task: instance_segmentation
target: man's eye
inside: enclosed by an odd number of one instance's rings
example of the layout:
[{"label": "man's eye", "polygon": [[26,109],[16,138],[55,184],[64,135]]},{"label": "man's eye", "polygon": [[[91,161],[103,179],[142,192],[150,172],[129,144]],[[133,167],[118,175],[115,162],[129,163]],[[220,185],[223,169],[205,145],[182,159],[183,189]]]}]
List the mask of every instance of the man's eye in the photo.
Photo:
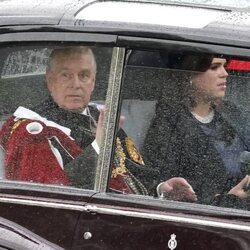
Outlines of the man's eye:
[{"label": "man's eye", "polygon": [[84,74],[80,74],[80,78],[81,80],[85,80],[85,82],[88,78],[89,80],[90,74],[86,73],[82,73]]},{"label": "man's eye", "polygon": [[70,78],[70,74],[65,72],[66,73],[62,73],[62,76],[65,78]]}]

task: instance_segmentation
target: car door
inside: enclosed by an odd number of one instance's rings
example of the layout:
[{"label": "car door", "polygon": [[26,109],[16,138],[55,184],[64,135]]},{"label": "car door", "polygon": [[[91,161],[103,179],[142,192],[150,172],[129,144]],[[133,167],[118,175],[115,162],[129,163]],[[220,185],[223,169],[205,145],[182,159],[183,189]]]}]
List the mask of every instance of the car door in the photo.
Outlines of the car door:
[{"label": "car door", "polygon": [[[249,212],[247,207],[238,202],[228,203],[220,203],[200,201],[192,202],[175,201],[169,197],[160,197],[156,195],[157,179],[157,173],[146,170],[142,172],[133,172],[137,178],[143,182],[147,176],[150,185],[154,187],[150,195],[141,195],[121,193],[114,193],[111,188],[107,190],[105,184],[111,177],[105,172],[100,184],[100,193],[93,196],[90,203],[85,207],[89,214],[82,214],[76,233],[77,238],[83,237],[74,245],[74,249],[88,248],[93,249],[249,249]],[[133,48],[133,39],[122,37],[123,42],[131,49],[126,50],[119,47],[117,58],[118,76],[115,88],[121,89],[121,93],[118,99],[115,90],[110,110],[114,114],[117,107],[120,111],[117,116],[125,115],[125,123],[120,125],[134,141],[131,145],[131,151],[134,155],[134,160],[138,159],[138,155],[147,156],[143,154],[143,146],[147,137],[147,132],[157,114],[156,109],[160,99],[163,98],[172,105],[176,113],[178,112],[178,102],[180,95],[176,88],[180,82],[188,81],[188,75],[197,69],[189,69],[190,64],[182,65],[180,60],[172,62],[161,61],[161,55],[165,56],[169,54],[178,55],[180,51],[189,55],[196,55],[197,62],[204,55],[200,46],[195,43],[185,52],[185,45],[167,44],[164,51],[155,50],[156,39],[151,45],[150,39],[135,39],[136,48]],[[226,99],[231,101],[247,114],[249,105],[248,95],[249,75],[249,68],[240,65],[249,65],[248,50],[236,50],[226,45],[222,50],[224,56],[228,61],[228,75]],[[106,150],[106,162],[110,162],[111,149],[107,146]],[[242,120],[238,118],[236,126],[243,128]],[[112,131],[112,120],[107,123],[108,130]],[[215,47],[213,52],[220,56],[220,49]],[[115,138],[112,136],[106,139],[111,144]],[[159,47],[163,47],[164,41],[159,39]],[[119,121],[118,117],[113,117],[113,122]],[[138,43],[145,45],[138,50]],[[233,60],[237,67],[231,67]],[[200,178],[207,178],[205,175]],[[217,197],[211,197],[212,200]]]},{"label": "car door", "polygon": [[[29,149],[37,144],[41,143],[40,138],[31,146],[31,141],[26,141],[27,137],[20,134],[12,148],[20,157],[27,148],[26,163],[21,165],[21,157],[13,161],[12,170],[6,168],[6,160],[9,150],[2,145],[1,150],[1,155],[0,206],[1,228],[0,244],[3,249],[71,249],[73,244],[78,244],[79,239],[82,239],[82,235],[76,238],[75,233],[81,213],[88,216],[88,212],[85,207],[88,203],[90,199],[97,191],[96,185],[99,181],[101,174],[95,171],[95,165],[98,159],[96,156],[93,161],[89,160],[88,162],[93,168],[92,175],[84,178],[88,178],[89,186],[85,186],[63,185],[55,183],[50,183],[35,181],[31,179],[22,179],[19,174],[28,165],[36,171],[38,176],[39,169],[42,165],[43,159],[48,156],[44,153],[38,161],[38,153]],[[1,95],[0,101],[1,111],[1,142],[4,143],[5,139],[9,139],[12,133],[8,134],[7,130],[4,129],[8,127],[8,121],[18,107],[24,107],[31,110],[39,103],[49,97],[50,94],[47,88],[45,74],[49,56],[52,50],[60,48],[76,46],[67,42],[62,42],[58,43],[54,33],[47,33],[48,37],[43,33],[44,40],[52,38],[52,42],[45,41],[41,44],[36,42],[29,42],[35,38],[31,32],[29,37],[16,33],[8,39],[2,38],[1,57],[1,77],[0,81]],[[113,49],[105,46],[92,46],[97,63],[100,64],[96,78],[96,88],[91,101],[90,106],[97,108],[104,106],[107,89],[111,57]],[[48,168],[53,168],[53,163],[48,160],[46,163]],[[24,41],[20,43],[12,42],[12,40],[19,39]],[[34,119],[34,116],[30,117],[24,117],[20,119]],[[9,177],[15,172],[19,177]],[[87,46],[81,42],[81,46]],[[41,120],[37,116],[36,121]],[[13,127],[13,131],[17,128]],[[11,153],[12,156],[16,155]]]}]

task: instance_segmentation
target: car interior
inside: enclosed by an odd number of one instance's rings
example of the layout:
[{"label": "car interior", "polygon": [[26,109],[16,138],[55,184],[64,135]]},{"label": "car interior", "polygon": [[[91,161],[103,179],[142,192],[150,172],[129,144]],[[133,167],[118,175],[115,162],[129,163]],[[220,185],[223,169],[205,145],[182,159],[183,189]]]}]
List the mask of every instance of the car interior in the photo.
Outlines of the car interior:
[{"label": "car interior", "polygon": [[[127,118],[124,127],[126,131],[135,141],[138,148],[142,149],[144,140],[151,122],[154,116],[157,102],[162,98],[171,105],[175,105],[179,102],[181,97],[180,93],[181,83],[188,80],[192,71],[179,68],[169,61],[167,66],[162,59],[159,52],[144,51],[135,50],[129,53],[125,70],[122,94],[122,112]],[[249,118],[250,106],[250,75],[249,70],[238,70],[229,69],[228,71],[229,75],[227,79],[227,89],[225,99],[233,103]]]}]

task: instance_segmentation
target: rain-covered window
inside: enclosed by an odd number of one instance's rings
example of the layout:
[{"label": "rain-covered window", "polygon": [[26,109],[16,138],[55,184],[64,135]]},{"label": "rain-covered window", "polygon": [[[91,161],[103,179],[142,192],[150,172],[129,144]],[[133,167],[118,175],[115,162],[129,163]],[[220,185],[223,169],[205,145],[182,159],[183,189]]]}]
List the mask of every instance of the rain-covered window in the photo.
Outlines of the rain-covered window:
[{"label": "rain-covered window", "polygon": [[9,54],[4,63],[2,70],[1,77],[4,78],[24,75],[31,74],[44,74],[45,72],[48,57],[51,51],[50,49],[46,48],[42,49],[26,49],[19,51],[15,51]]},{"label": "rain-covered window", "polygon": [[97,124],[100,110],[105,104],[111,62],[112,48],[62,45],[38,46],[24,46],[1,47],[0,74],[0,142],[1,146],[0,155],[0,175],[1,179],[49,184],[70,186],[87,189],[94,189],[95,173],[101,139],[97,135]]},{"label": "rain-covered window", "polygon": [[188,54],[171,51],[148,51],[130,50],[127,54],[125,71],[122,92],[122,100],[121,113],[125,118],[122,128],[128,136],[127,143],[130,160],[130,166],[126,173],[132,184],[128,187],[141,187],[133,192],[141,193],[142,185],[150,195],[168,200],[185,201],[195,203],[249,209],[249,194],[248,190],[250,181],[250,138],[249,126],[250,122],[250,66],[249,58],[226,57],[222,55],[196,54]]}]

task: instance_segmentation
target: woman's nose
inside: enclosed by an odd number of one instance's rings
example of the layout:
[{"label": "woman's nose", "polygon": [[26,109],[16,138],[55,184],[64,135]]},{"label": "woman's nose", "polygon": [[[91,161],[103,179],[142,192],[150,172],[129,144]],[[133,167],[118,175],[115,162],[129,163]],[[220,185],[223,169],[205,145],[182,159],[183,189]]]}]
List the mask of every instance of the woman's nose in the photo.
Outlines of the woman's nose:
[{"label": "woman's nose", "polygon": [[221,76],[226,77],[228,76],[228,73],[224,66],[222,66],[221,69]]}]

